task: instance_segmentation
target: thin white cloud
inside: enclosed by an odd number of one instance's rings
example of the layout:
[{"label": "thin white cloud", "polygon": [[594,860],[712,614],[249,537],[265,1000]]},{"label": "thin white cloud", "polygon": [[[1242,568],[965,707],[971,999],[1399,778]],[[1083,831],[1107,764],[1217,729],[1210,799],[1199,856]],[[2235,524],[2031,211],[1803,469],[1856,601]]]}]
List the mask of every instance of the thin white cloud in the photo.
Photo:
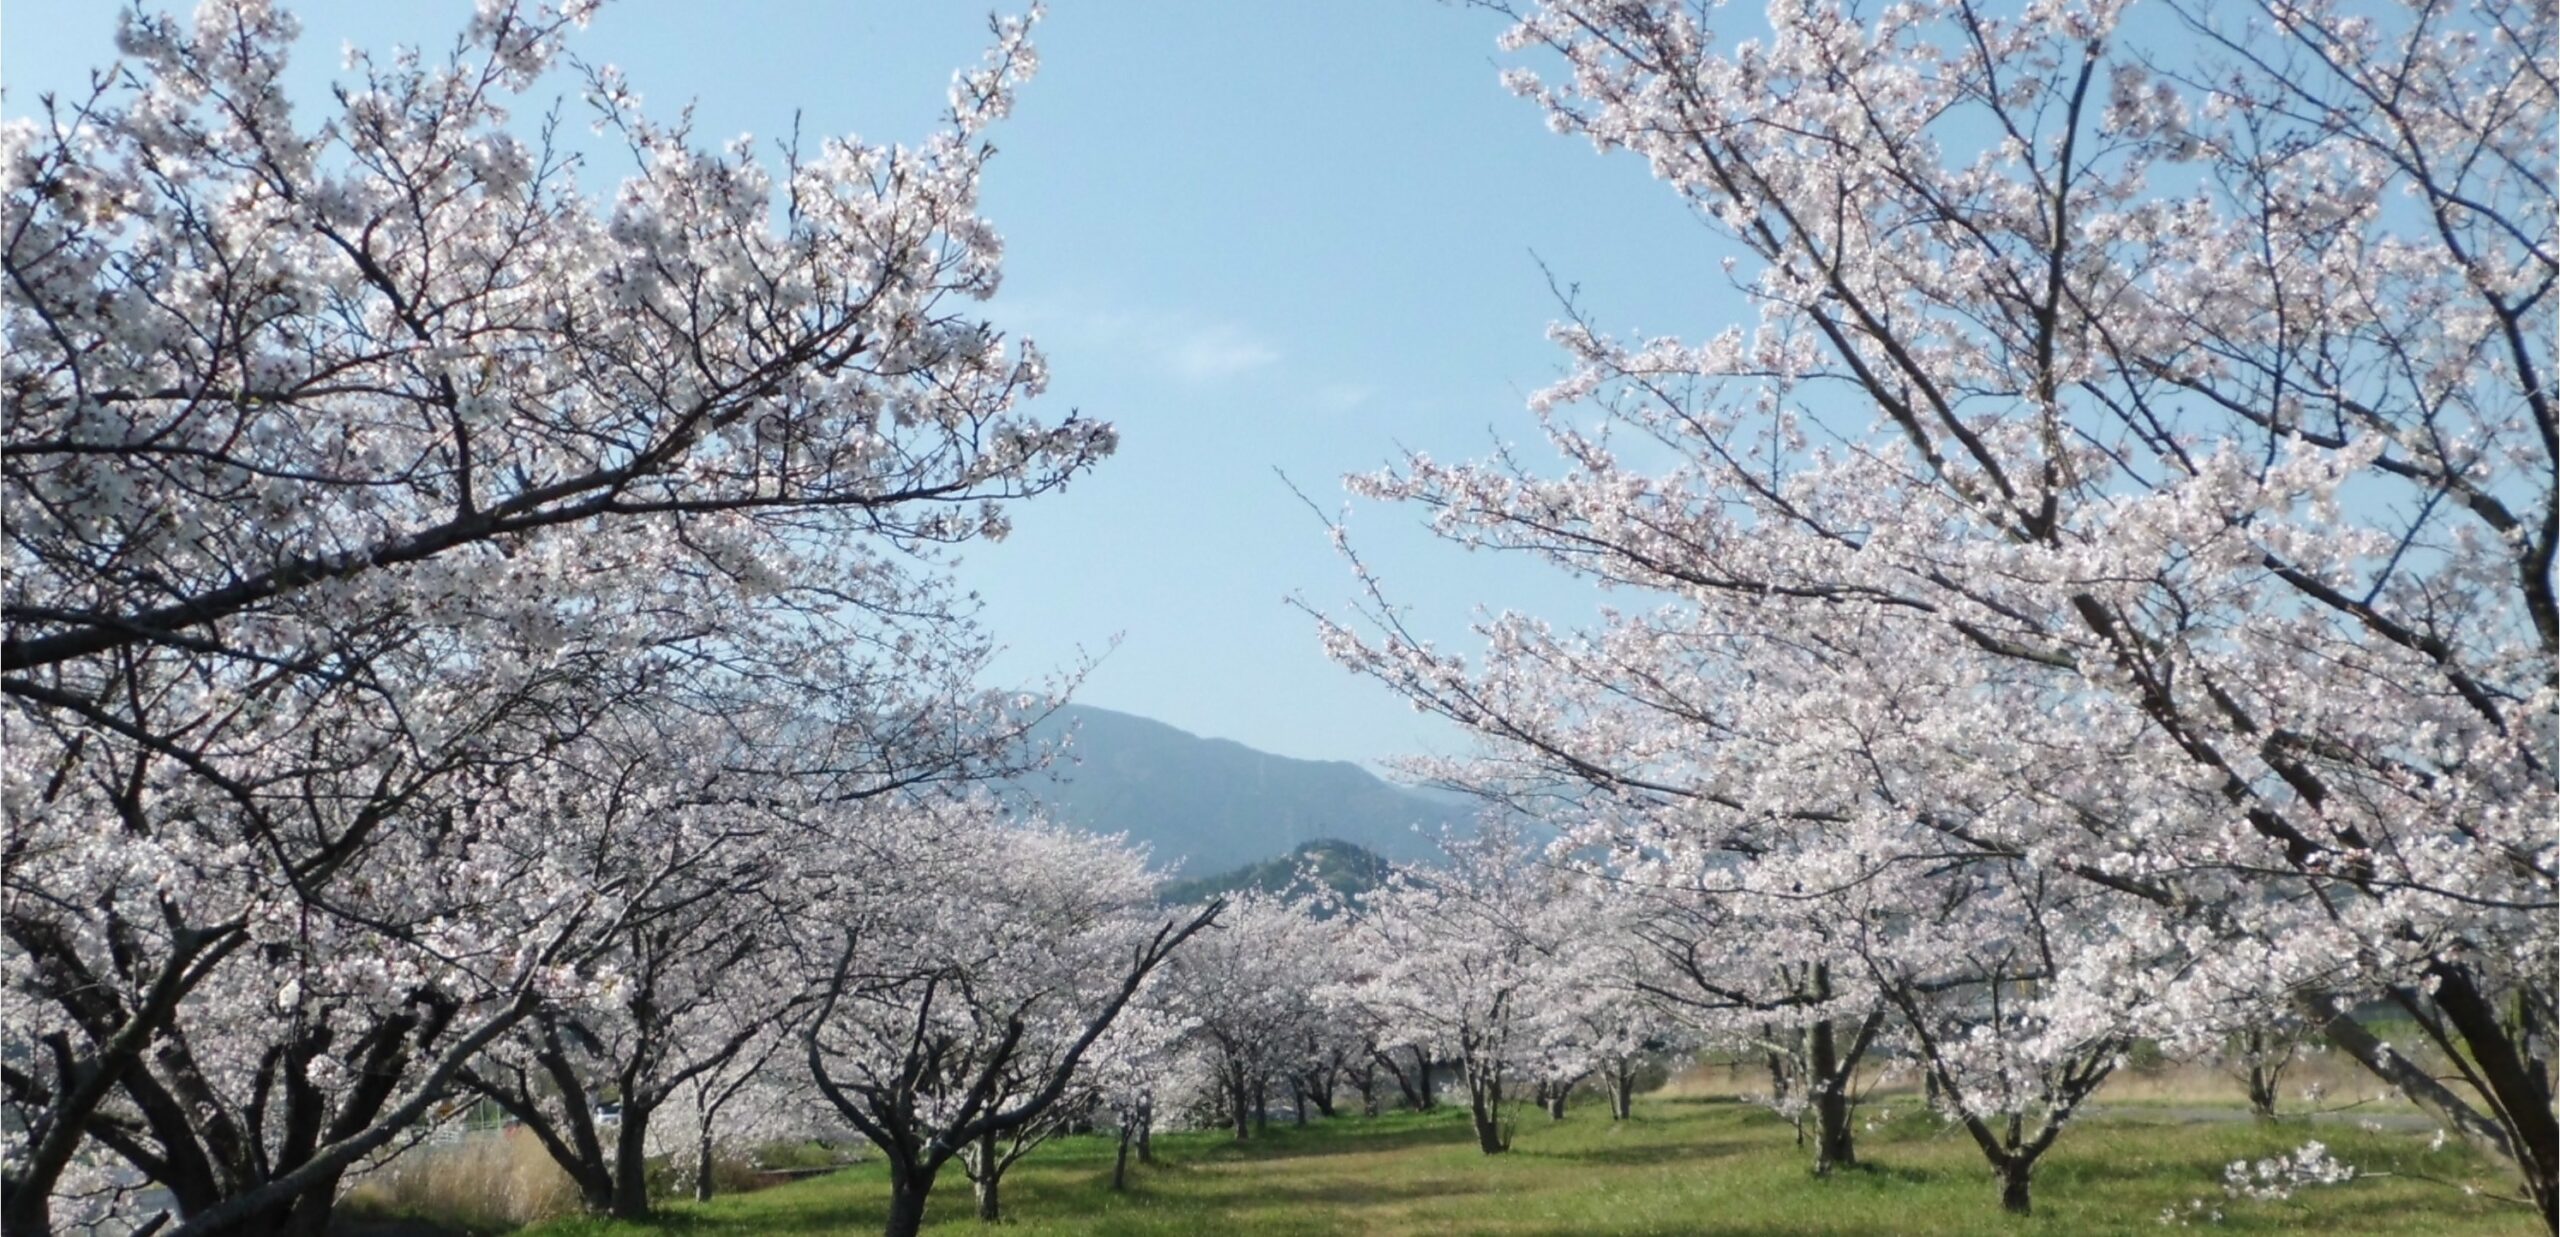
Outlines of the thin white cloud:
[{"label": "thin white cloud", "polygon": [[1353,383],[1338,383],[1321,387],[1315,394],[1316,402],[1327,411],[1346,412],[1355,410],[1371,402],[1379,394],[1375,386]]},{"label": "thin white cloud", "polygon": [[1283,358],[1277,346],[1241,325],[1216,319],[1167,312],[1053,303],[1020,301],[998,307],[996,321],[1029,334],[1060,360],[1080,350],[1112,355],[1137,368],[1189,385],[1211,385],[1275,364]]},{"label": "thin white cloud", "polygon": [[1274,363],[1281,357],[1276,349],[1236,327],[1221,323],[1185,330],[1166,342],[1161,351],[1163,364],[1178,377],[1190,382],[1205,383],[1231,378]]}]

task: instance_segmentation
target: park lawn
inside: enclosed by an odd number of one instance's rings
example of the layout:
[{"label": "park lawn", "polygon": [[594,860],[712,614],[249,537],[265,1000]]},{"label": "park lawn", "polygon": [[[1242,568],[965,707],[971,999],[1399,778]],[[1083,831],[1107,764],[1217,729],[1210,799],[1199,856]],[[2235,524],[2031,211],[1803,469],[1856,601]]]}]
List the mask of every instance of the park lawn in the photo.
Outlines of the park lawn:
[{"label": "park lawn", "polygon": [[[2036,1174],[2034,1217],[2015,1221],[1998,1211],[1996,1187],[1968,1138],[1907,1105],[1870,1105],[1884,1120],[1861,1136],[1862,1167],[1818,1181],[1785,1122],[1761,1109],[1716,1098],[1654,1098],[1623,1124],[1591,1104],[1556,1122],[1524,1109],[1512,1154],[1487,1158],[1476,1150],[1462,1111],[1336,1119],[1299,1130],[1275,1124],[1266,1137],[1240,1146],[1213,1132],[1161,1136],[1154,1167],[1133,1166],[1128,1193],[1107,1190],[1113,1144],[1106,1137],[1063,1138],[1018,1165],[1004,1180],[1005,1230],[1026,1235],[1363,1234],[1797,1234],[2158,1233],[2164,1207],[2216,1230],[2397,1234],[2538,1234],[2526,1207],[2463,1193],[2462,1183],[2505,1194],[2513,1188],[2493,1164],[2454,1145],[2430,1151],[2427,1135],[2235,1122],[2173,1125],[2094,1119],[2068,1130]],[[888,1191],[876,1162],[820,1179],[700,1204],[675,1203],[652,1225],[570,1219],[533,1230],[540,1237],[733,1237],[877,1233]],[[2313,1136],[2372,1177],[2268,1202],[2227,1199],[2219,1183],[2226,1163],[2287,1152]],[[926,1229],[954,1235],[981,1228],[956,1164],[938,1184]]]}]

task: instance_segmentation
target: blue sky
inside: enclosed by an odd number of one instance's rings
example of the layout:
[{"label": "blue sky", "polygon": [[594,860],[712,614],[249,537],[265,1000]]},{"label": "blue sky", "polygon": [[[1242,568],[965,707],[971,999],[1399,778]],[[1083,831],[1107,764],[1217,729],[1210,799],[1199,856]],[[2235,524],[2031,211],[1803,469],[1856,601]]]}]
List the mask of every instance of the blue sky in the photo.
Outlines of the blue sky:
[{"label": "blue sky", "polygon": [[[1119,640],[1078,698],[1287,755],[1368,761],[1459,744],[1456,734],[1326,661],[1292,594],[1329,609],[1348,602],[1351,581],[1319,522],[1275,475],[1283,471],[1328,510],[1340,505],[1339,475],[1382,465],[1404,444],[1450,459],[1537,435],[1522,400],[1557,374],[1561,357],[1542,337],[1558,310],[1541,261],[1608,326],[1703,337],[1745,312],[1727,288],[1708,235],[1638,160],[1555,135],[1496,82],[1495,16],[1428,0],[1294,0],[1284,3],[1058,0],[1037,36],[1044,65],[995,137],[985,210],[1007,240],[1006,285],[990,313],[1051,354],[1053,413],[1073,407],[1121,428],[1121,453],[1066,492],[1017,507],[1010,540],[971,550],[961,572],[1006,650],[996,676],[1026,682]],[[953,68],[974,62],[984,42],[984,9],[947,0],[720,3],[619,0],[573,46],[582,58],[619,64],[658,116],[693,100],[705,140],[789,130],[908,141],[929,131]],[[1432,543],[1409,510],[1354,508],[1352,537],[1425,631],[1455,635],[1477,605],[1519,605],[1563,619],[1589,613],[1589,591],[1518,565]],[[0,75],[12,117],[111,58],[112,4],[11,0],[0,33]],[[303,4],[302,96],[314,98],[344,43],[445,42],[468,16],[469,3]]]}]

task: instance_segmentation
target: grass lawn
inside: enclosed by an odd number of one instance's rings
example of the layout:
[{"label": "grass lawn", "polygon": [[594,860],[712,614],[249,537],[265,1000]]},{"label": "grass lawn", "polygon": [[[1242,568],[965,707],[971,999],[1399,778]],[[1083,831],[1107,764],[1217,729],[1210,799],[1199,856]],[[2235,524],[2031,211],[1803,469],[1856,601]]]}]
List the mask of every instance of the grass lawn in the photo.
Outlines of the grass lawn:
[{"label": "grass lawn", "polygon": [[[2505,1194],[2514,1188],[2495,1166],[2453,1144],[2431,1152],[2424,1134],[2237,1123],[2172,1125],[2094,1119],[2068,1130],[2037,1173],[2034,1217],[2015,1221],[1999,1212],[1997,1189],[1969,1139],[1904,1103],[1871,1104],[1868,1115],[1892,1114],[1861,1137],[1862,1168],[1817,1181],[1783,1120],[1730,1099],[1661,1097],[1639,1105],[1634,1121],[1615,1124],[1593,1103],[1556,1122],[1524,1109],[1512,1154],[1481,1156],[1460,1111],[1337,1120],[1239,1145],[1213,1133],[1161,1136],[1154,1167],[1132,1166],[1131,1190],[1118,1196],[1107,1190],[1112,1148],[1105,1137],[1062,1139],[1022,1163],[1003,1182],[1008,1230],[1025,1234],[1463,1234],[2158,1233],[2162,1209],[2203,1199],[2220,1223],[2196,1213],[2194,1226],[2235,1232],[2309,1230],[2326,1233],[2537,1234],[2527,1208],[2464,1194],[2458,1182]],[[651,1226],[572,1220],[537,1228],[540,1237],[732,1237],[878,1232],[888,1190],[877,1164],[706,1205],[674,1204]],[[2225,1163],[2286,1152],[2312,1136],[2373,1177],[2307,1190],[2282,1203],[2226,1199],[2219,1183]],[[981,1229],[956,1164],[939,1181],[927,1229],[952,1234]]]}]

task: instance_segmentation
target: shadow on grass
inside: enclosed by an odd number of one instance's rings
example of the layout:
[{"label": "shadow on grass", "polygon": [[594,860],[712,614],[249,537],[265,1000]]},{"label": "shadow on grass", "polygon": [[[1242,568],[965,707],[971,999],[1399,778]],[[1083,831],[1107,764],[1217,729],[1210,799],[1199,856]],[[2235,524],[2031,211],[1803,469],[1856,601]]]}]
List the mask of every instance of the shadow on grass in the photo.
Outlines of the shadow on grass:
[{"label": "shadow on grass", "polygon": [[1204,1187],[1196,1181],[1187,1185],[1181,1197],[1186,1206],[1197,1202],[1203,1210],[1213,1212],[1245,1209],[1284,1210],[1303,1207],[1360,1208],[1426,1200],[1438,1200],[1497,1191],[1501,1184],[1494,1179],[1454,1180],[1442,1176],[1393,1181],[1332,1179],[1301,1182],[1275,1182],[1262,1178],[1213,1181]]},{"label": "shadow on grass", "polygon": [[1866,1180],[1922,1184],[1945,1179],[1945,1174],[1931,1170],[1903,1164],[1877,1162],[1871,1159],[1851,1165],[1839,1166],[1834,1171],[1844,1180]]},{"label": "shadow on grass", "polygon": [[1364,1154],[1472,1141],[1474,1134],[1462,1121],[1428,1125],[1405,1125],[1367,1129],[1337,1125],[1290,1131],[1275,1130],[1243,1142],[1228,1142],[1184,1149],[1187,1156],[1208,1163]]},{"label": "shadow on grass", "polygon": [[1647,1166],[1674,1163],[1696,1163],[1704,1166],[1732,1157],[1755,1154],[1766,1149],[1755,1144],[1736,1140],[1716,1140],[1625,1146],[1603,1146],[1558,1150],[1516,1149],[1511,1153],[1526,1159],[1563,1161],[1599,1165]]}]

